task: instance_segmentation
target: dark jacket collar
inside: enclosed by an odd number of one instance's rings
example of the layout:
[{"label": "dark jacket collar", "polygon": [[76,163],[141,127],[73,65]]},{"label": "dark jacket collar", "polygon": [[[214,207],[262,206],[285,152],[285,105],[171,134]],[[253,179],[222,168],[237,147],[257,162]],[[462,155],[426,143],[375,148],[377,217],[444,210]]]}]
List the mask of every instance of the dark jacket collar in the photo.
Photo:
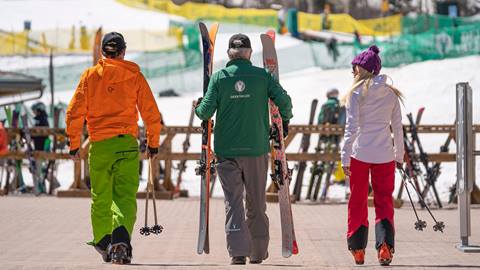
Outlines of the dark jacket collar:
[{"label": "dark jacket collar", "polygon": [[247,59],[239,58],[238,59],[234,59],[229,61],[226,65],[227,67],[231,65],[252,65],[251,61]]}]

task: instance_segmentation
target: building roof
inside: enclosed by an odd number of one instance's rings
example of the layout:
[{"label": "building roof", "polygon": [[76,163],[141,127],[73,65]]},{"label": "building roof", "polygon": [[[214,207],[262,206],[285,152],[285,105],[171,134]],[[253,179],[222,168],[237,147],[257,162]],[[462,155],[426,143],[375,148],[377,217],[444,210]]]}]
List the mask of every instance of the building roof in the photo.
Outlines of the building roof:
[{"label": "building roof", "polygon": [[37,99],[41,97],[43,93],[44,86],[42,83],[42,79],[35,77],[19,73],[13,72],[6,72],[0,71],[0,106],[29,100]]}]

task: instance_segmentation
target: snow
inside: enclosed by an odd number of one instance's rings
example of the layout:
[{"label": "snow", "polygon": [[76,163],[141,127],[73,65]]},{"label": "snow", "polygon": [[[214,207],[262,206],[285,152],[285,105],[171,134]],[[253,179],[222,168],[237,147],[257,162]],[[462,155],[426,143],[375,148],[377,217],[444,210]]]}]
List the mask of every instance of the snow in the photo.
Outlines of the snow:
[{"label": "snow", "polygon": [[[428,124],[452,124],[455,119],[455,83],[468,81],[473,89],[474,123],[480,124],[480,78],[477,73],[480,68],[480,55],[460,58],[411,64],[396,68],[388,68],[381,70],[390,76],[394,85],[405,94],[405,106],[402,110],[404,115],[409,112],[416,112],[420,106],[427,107],[421,123]],[[23,20],[28,19],[32,20],[34,29],[49,29],[79,23],[95,26],[115,27],[119,29],[136,28],[158,28],[167,27],[169,15],[125,7],[112,0],[95,1],[91,0],[81,1],[22,1],[1,1],[0,28],[19,30],[23,27]],[[319,68],[306,68],[293,72],[287,67],[294,62],[311,61],[297,56],[279,53],[280,75],[281,83],[292,97],[294,117],[291,124],[305,124],[308,120],[311,99],[318,98],[320,103],[324,103],[326,91],[334,86],[344,95],[352,84],[351,69],[323,70]],[[173,98],[156,98],[167,125],[187,125],[192,101],[201,95],[200,86]],[[227,59],[226,51],[229,37],[234,33],[240,31],[246,33],[250,36],[254,53],[261,53],[261,47],[259,38],[262,28],[241,26],[236,28],[229,26],[224,28],[222,23],[217,39],[214,69],[217,70],[222,67]],[[0,65],[10,70],[16,68],[23,69],[49,65],[45,58],[31,58],[25,59],[20,58],[0,58]],[[448,197],[448,187],[455,183],[456,171],[455,163],[444,163],[437,187],[444,202]],[[189,190],[192,196],[198,195],[200,180],[194,173],[195,161],[189,161],[184,175],[183,187]],[[69,161],[60,161],[60,168],[58,178],[61,183],[61,189],[67,189],[73,181],[73,163]],[[420,138],[427,152],[438,152],[440,146],[446,138],[448,134],[434,135],[421,134]],[[277,36],[276,45],[279,49],[291,48],[302,44],[297,40],[283,36]],[[90,61],[89,56],[66,56],[63,58],[55,57],[56,65],[68,65],[75,62]],[[73,90],[56,91],[56,100],[68,103],[73,94]],[[191,152],[200,152],[200,135],[191,135]],[[184,81],[201,81],[201,73],[197,71],[183,74]],[[344,189],[335,185],[329,194],[336,198],[344,197]],[[184,136],[179,135],[173,139],[173,151],[180,151]],[[296,152],[301,141],[298,135],[286,151]],[[54,4],[56,16],[45,16],[45,12],[38,12]],[[222,196],[221,186],[217,183],[213,196]],[[260,56],[253,57],[255,65],[261,66]],[[311,152],[318,136],[311,136]],[[309,162],[304,179],[309,179]],[[49,94],[43,97],[44,102],[49,102]],[[477,174],[480,178],[480,166],[477,166]],[[194,125],[199,126],[199,120],[195,119]],[[141,189],[145,188],[145,182],[141,182]],[[451,153],[456,149],[452,142]],[[145,165],[143,179],[147,176]],[[74,89],[76,83],[67,89]],[[172,178],[176,179],[176,169]],[[397,189],[400,183],[397,176]],[[29,173],[25,171],[24,175],[29,177]],[[476,145],[480,145],[479,136]]]},{"label": "snow", "polygon": [[8,31],[22,31],[24,21],[28,20],[32,22],[32,30],[43,30],[61,28],[68,28],[74,25],[84,25],[88,28],[97,28],[101,26],[105,29],[123,29],[167,30],[169,25],[169,19],[174,18],[180,20],[184,20],[179,17],[170,15],[163,14],[153,11],[131,8],[121,4],[113,0],[84,0],[80,1],[76,0],[20,0],[10,1],[2,0],[0,3],[1,8],[0,13],[0,29]]},{"label": "snow", "polygon": [[[33,69],[43,68],[48,67],[49,63],[49,57],[45,56],[33,56],[28,57],[20,56],[11,56],[7,57],[0,57],[0,65],[4,71],[8,68],[9,71],[15,71],[19,70],[23,71]],[[74,56],[54,56],[54,63],[55,67],[74,64],[83,63],[92,61],[92,56],[88,55],[78,55]]]}]

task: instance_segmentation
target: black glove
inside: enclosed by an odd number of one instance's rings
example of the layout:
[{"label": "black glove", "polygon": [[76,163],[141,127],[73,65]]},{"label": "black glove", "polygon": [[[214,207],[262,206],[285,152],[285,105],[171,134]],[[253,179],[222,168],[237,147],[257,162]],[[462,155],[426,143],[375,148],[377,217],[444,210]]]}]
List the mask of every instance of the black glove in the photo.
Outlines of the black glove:
[{"label": "black glove", "polygon": [[157,154],[158,154],[158,147],[153,148],[153,147],[148,146],[148,156],[151,157]]},{"label": "black glove", "polygon": [[288,134],[288,131],[289,121],[282,121],[283,133],[283,137],[286,138]]},{"label": "black glove", "polygon": [[195,108],[197,108],[199,106],[203,99],[203,97],[199,97],[196,102],[195,104]]},{"label": "black glove", "polygon": [[71,156],[75,156],[79,150],[78,147],[77,149],[71,150],[69,152],[70,157]]}]

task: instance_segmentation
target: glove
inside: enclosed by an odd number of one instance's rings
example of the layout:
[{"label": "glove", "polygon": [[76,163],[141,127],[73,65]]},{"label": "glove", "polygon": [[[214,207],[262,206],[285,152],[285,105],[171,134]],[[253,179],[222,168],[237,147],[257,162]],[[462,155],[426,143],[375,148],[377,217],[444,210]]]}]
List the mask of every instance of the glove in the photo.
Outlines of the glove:
[{"label": "glove", "polygon": [[288,131],[289,121],[282,121],[283,133],[283,137],[286,138],[288,134]]},{"label": "glove", "polygon": [[396,168],[399,169],[403,169],[403,162],[401,163],[397,161],[395,162],[396,164]]},{"label": "glove", "polygon": [[199,106],[203,99],[203,97],[199,97],[195,103],[194,106],[196,108]]},{"label": "glove", "polygon": [[70,149],[69,154],[72,160],[77,161],[81,160],[80,159],[80,155],[78,147],[77,149],[71,150]]},{"label": "glove", "polygon": [[153,158],[158,154],[158,147],[153,148],[153,147],[148,146],[148,157]]}]

